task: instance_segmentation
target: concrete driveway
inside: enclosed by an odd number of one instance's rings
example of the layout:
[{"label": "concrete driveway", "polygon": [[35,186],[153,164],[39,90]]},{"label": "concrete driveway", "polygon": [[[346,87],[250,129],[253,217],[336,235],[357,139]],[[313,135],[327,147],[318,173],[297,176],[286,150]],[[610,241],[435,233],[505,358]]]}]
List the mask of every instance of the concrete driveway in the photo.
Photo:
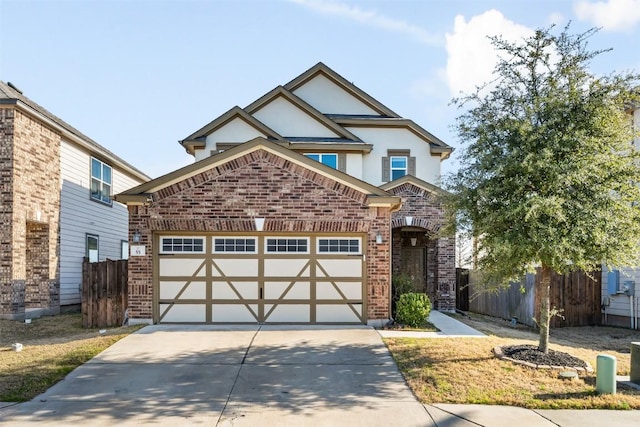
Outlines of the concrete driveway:
[{"label": "concrete driveway", "polygon": [[319,327],[263,326],[240,327],[156,325],[147,327],[125,338],[70,374],[66,379],[32,401],[0,410],[0,424],[16,426],[37,423],[55,425],[137,425],[156,424],[179,425],[255,426],[293,425],[300,426],[390,426],[433,426],[432,419],[408,388],[377,332],[367,327]]}]

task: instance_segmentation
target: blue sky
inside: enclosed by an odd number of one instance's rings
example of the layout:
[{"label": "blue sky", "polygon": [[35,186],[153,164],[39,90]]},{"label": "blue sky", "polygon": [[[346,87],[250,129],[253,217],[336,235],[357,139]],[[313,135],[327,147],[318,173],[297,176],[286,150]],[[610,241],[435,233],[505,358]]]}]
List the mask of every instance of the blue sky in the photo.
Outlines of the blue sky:
[{"label": "blue sky", "polygon": [[[285,84],[320,60],[396,112],[413,120],[454,147],[460,146],[450,127],[459,111],[448,104],[452,97],[488,79],[494,59],[485,36],[499,34],[506,38],[518,38],[556,22],[561,28],[571,20],[571,33],[581,32],[595,26],[603,28],[589,43],[594,49],[614,48],[592,62],[594,73],[640,70],[640,0],[558,0],[516,1],[460,0],[434,1],[268,0],[259,1],[167,0],[0,0],[0,80],[13,82],[26,95],[154,178],[193,161],[177,142],[237,104],[242,108],[280,84]],[[456,169],[456,158],[445,162],[444,172]]]}]

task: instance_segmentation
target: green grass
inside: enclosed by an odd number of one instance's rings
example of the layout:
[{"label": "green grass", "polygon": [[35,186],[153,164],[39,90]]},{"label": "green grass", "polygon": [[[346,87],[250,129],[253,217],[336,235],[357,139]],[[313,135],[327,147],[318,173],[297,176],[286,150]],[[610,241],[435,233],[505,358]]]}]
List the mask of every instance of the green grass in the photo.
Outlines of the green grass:
[{"label": "green grass", "polygon": [[[0,401],[11,402],[21,402],[30,400],[62,379],[77,367],[86,362],[122,338],[137,330],[140,326],[107,329],[107,333],[101,334],[95,329],[82,329],[80,314],[70,314],[36,319],[30,324],[4,320],[0,321]],[[19,352],[13,351],[10,346],[14,342],[21,342],[25,348]]]}]

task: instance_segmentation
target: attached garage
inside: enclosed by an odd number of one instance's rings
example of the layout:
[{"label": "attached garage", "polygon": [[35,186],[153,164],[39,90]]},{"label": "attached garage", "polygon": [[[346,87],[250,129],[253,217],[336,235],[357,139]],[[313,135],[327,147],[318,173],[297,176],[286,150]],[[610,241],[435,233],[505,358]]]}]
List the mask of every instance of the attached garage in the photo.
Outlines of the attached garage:
[{"label": "attached garage", "polygon": [[240,145],[120,194],[116,198],[129,206],[132,255],[129,260],[129,318],[131,323],[241,323],[344,324],[382,323],[390,318],[390,213],[399,207],[400,199],[380,189],[262,138]]},{"label": "attached garage", "polygon": [[158,235],[157,313],[155,317],[162,323],[363,323],[365,310],[365,267],[362,249],[364,236],[317,235],[311,236],[245,235],[214,235],[186,236]]}]

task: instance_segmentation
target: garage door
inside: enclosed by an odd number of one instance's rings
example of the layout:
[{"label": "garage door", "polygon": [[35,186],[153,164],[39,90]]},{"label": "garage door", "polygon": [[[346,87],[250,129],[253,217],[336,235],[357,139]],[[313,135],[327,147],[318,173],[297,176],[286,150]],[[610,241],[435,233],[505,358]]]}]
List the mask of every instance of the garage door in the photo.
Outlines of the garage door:
[{"label": "garage door", "polygon": [[156,266],[156,322],[165,323],[365,323],[365,269],[363,251],[365,236],[320,235],[312,236],[256,236],[210,235],[190,236],[160,235],[157,242],[159,249]]}]

